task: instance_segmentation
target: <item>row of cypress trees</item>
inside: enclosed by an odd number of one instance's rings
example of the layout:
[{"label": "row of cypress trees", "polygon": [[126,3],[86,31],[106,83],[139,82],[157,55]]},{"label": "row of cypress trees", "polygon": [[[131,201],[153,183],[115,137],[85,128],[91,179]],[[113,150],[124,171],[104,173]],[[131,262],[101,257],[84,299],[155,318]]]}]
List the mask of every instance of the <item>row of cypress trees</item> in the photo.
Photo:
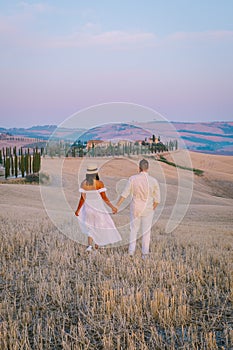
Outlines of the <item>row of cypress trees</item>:
[{"label": "row of cypress trees", "polygon": [[41,163],[41,152],[39,152],[37,147],[33,149],[33,152],[31,153],[29,148],[23,152],[22,146],[18,151],[15,146],[12,151],[12,147],[7,147],[0,150],[0,163],[5,169],[5,178],[11,177],[15,177],[17,178],[20,174],[23,178],[26,175],[38,173],[40,171]]},{"label": "row of cypress trees", "polygon": [[56,157],[62,157],[60,156],[69,157],[82,157],[86,156],[91,157],[102,156],[129,155],[157,153],[168,151],[173,151],[178,149],[178,140],[172,140],[165,142],[167,143],[162,143],[159,138],[158,142],[154,142],[150,143],[146,140],[141,143],[131,141],[123,143],[119,142],[116,144],[110,142],[108,146],[104,147],[100,144],[100,145],[93,143],[87,149],[87,142],[83,142],[79,140],[71,144],[67,142],[57,141],[50,142],[46,145],[44,149],[43,156]]},{"label": "row of cypress trees", "polygon": [[[158,153],[169,151],[173,151],[178,149],[178,144],[177,140],[173,141],[170,141],[165,144],[161,142],[156,143],[154,142],[150,144],[147,142],[143,142],[140,144],[137,142],[129,142],[125,144],[112,144],[110,143],[108,147],[104,148],[100,145],[94,145],[94,142],[88,150],[86,154],[91,157],[99,156],[103,156],[128,155],[128,156],[133,155],[138,155]],[[70,156],[74,157],[77,155],[81,156],[79,151],[75,152],[76,147],[74,143],[71,147],[72,152]]]}]

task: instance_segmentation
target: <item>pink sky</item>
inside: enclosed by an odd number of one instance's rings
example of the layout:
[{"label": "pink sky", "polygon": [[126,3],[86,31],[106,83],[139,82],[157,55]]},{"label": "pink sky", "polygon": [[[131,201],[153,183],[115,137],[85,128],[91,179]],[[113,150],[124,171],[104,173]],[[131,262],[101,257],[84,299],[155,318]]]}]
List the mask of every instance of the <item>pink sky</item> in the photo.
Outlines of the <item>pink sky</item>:
[{"label": "pink sky", "polygon": [[57,2],[15,1],[0,5],[0,71],[1,75],[0,86],[0,103],[1,127],[29,127],[36,124],[58,124],[79,110],[96,104],[112,102],[130,102],[152,108],[171,121],[190,121],[233,120],[233,33],[232,22],[233,5],[231,1],[226,1],[224,6],[213,0],[208,7],[198,0],[191,10],[183,1],[177,0],[175,9],[170,1],[166,1],[156,7],[153,1],[149,1],[147,9],[135,1],[133,13],[131,1],[112,5],[106,1],[96,6],[90,0],[81,5],[74,1],[66,2],[62,0]]}]

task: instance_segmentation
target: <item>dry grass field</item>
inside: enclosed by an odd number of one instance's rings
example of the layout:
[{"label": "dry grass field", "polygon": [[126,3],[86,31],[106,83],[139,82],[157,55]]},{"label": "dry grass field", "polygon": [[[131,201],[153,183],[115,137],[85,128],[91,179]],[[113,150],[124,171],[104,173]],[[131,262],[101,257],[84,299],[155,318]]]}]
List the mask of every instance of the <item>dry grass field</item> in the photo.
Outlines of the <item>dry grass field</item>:
[{"label": "dry grass field", "polygon": [[[135,257],[131,260],[127,254],[127,246],[100,249],[90,254],[85,253],[85,246],[68,238],[56,228],[50,220],[42,203],[39,186],[0,183],[0,230],[1,234],[0,257],[0,349],[66,349],[140,350],[153,349],[233,349],[233,280],[232,271],[233,253],[233,157],[218,156],[190,153],[194,168],[205,170],[202,177],[194,176],[194,183],[192,199],[184,219],[171,233],[166,233],[166,223],[176,199],[177,189],[177,176],[176,169],[164,163],[159,163],[166,180],[167,193],[163,209],[157,223],[152,227],[151,254],[147,260],[141,260],[139,239]],[[108,189],[109,196],[112,200],[116,199],[115,184],[138,170],[133,160],[115,158],[105,162],[100,171],[100,175]],[[79,196],[77,174],[82,161],[75,159],[65,159],[63,166],[63,186],[65,195],[72,210],[76,209]],[[113,217],[117,227],[128,217],[129,213],[128,208]],[[52,169],[57,159],[43,159],[43,162],[50,162]],[[154,162],[151,158],[151,169]],[[184,178],[187,171],[183,170]],[[158,178],[162,180],[158,172]]]}]

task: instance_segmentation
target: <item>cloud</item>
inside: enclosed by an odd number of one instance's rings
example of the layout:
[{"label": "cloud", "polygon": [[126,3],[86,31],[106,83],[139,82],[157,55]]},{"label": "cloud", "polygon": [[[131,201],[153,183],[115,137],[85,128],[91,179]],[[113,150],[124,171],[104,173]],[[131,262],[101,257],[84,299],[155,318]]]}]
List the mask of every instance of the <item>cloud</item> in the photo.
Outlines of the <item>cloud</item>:
[{"label": "cloud", "polygon": [[[155,43],[156,38],[155,34],[148,32],[131,32],[115,30],[116,31],[109,31],[97,33],[92,33],[84,31],[85,32],[81,31],[68,36],[59,37],[55,38],[51,38],[49,44],[53,47],[59,48],[68,47],[94,47],[98,46],[113,47],[117,47],[131,45],[129,46],[142,45],[151,45]],[[90,30],[90,25],[88,27]]]},{"label": "cloud", "polygon": [[21,1],[17,6],[25,12],[33,14],[38,13],[44,13],[50,11],[54,9],[52,6],[45,3],[30,3],[23,1]]},{"label": "cloud", "polygon": [[[51,6],[43,3],[38,3],[30,4],[26,2],[19,2],[17,8],[18,6],[17,10],[12,13],[8,15],[0,15],[0,34],[7,36],[7,34],[11,33],[15,33],[16,38],[18,31],[18,36],[23,34],[27,36],[29,31],[32,31],[34,24],[36,20],[36,15],[40,13],[45,13],[43,12],[51,11]],[[17,38],[16,39],[18,42]]]},{"label": "cloud", "polygon": [[217,30],[219,31],[213,31],[193,32],[176,32],[171,34],[167,36],[167,39],[173,41],[185,41],[189,40],[196,41],[215,40],[232,39],[233,39],[233,31]]},{"label": "cloud", "polygon": [[233,39],[233,31],[220,31],[186,32],[176,32],[163,37],[158,37],[155,33],[149,32],[143,32],[123,31],[117,30],[94,33],[92,30],[96,27],[94,23],[87,23],[81,31],[65,36],[49,38],[48,45],[54,48],[68,48],[91,47],[96,47],[98,46],[114,48],[118,48],[125,47],[123,48],[144,47],[155,47],[167,45],[173,42],[184,42],[188,41],[193,42],[214,41],[231,40]]},{"label": "cloud", "polygon": [[211,42],[221,42],[224,40],[231,41],[233,38],[233,31],[219,30],[213,31],[191,32],[175,32],[163,37],[156,36],[156,33],[144,31],[119,30],[103,31],[100,25],[90,21],[85,24],[75,32],[65,35],[58,36],[51,32],[46,34],[41,32],[35,24],[37,20],[37,16],[44,14],[46,12],[55,13],[57,9],[45,3],[40,2],[34,3],[30,3],[23,1],[19,3],[20,12],[10,16],[0,16],[0,43],[8,47],[16,45],[17,47],[44,48],[58,49],[67,48],[91,48],[102,47],[113,49],[126,49],[156,47],[165,47],[175,43],[186,43],[187,41],[191,43]]},{"label": "cloud", "polygon": [[[124,49],[156,47],[165,47],[174,44],[179,43],[183,44],[188,42],[192,43],[232,41],[233,37],[233,31],[223,30],[187,32],[176,32],[160,37],[153,32],[146,31],[124,30],[114,29],[116,30],[103,30],[98,22],[94,17],[93,10],[89,9],[81,15],[86,18],[93,17],[92,21],[87,21],[82,27],[75,31],[65,34],[59,36],[52,32],[52,27],[46,35],[45,30],[40,31],[41,27],[38,23],[40,23],[40,17],[47,13],[53,14],[59,13],[60,8],[38,0],[38,2],[20,1],[17,10],[14,14],[7,16],[0,15],[0,43],[9,47],[12,45],[34,48],[32,47],[49,48],[87,48],[106,47],[112,49]],[[63,28],[61,23],[61,30]]]}]

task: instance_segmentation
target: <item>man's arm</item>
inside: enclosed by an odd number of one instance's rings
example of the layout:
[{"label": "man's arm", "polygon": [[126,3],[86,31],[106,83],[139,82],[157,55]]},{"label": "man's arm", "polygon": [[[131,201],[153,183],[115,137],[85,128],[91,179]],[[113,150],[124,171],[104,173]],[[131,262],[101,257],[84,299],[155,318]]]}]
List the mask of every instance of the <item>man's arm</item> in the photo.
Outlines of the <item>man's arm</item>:
[{"label": "man's arm", "polygon": [[125,199],[125,197],[121,196],[120,197],[116,205],[117,208],[119,208],[121,204],[122,204]]},{"label": "man's arm", "polygon": [[121,207],[120,206],[126,198],[130,195],[131,189],[131,182],[129,179],[118,201],[116,205],[117,208]]}]

